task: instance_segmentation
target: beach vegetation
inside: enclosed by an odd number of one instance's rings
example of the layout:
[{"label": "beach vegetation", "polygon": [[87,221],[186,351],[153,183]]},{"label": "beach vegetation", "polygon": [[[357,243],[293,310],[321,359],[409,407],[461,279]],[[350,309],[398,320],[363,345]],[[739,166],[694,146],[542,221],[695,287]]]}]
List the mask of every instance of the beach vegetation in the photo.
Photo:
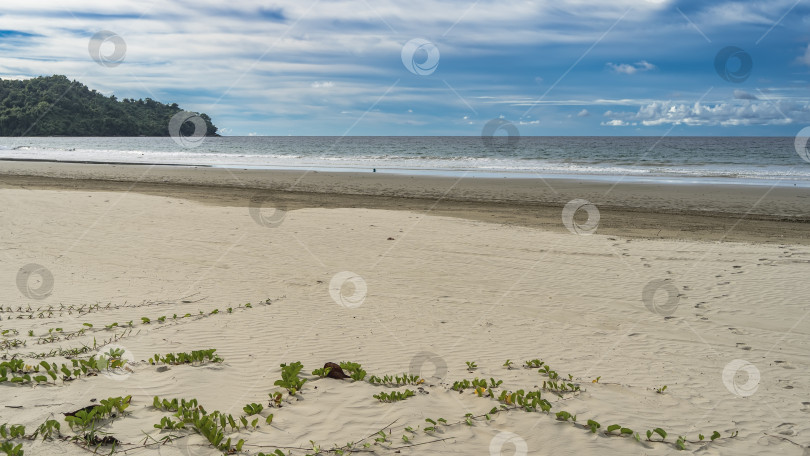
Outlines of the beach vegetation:
[{"label": "beach vegetation", "polygon": [[411,390],[407,389],[403,392],[397,391],[391,391],[390,393],[382,392],[372,396],[381,402],[395,402],[399,401],[404,400],[415,395],[415,393]]},{"label": "beach vegetation", "polygon": [[344,361],[339,363],[341,369],[348,373],[351,378],[355,381],[363,381],[367,374],[365,370],[363,370],[361,365],[357,363]]},{"label": "beach vegetation", "polygon": [[299,374],[303,367],[302,363],[297,361],[288,365],[286,364],[281,364],[280,366],[282,370],[281,374],[282,378],[274,382],[274,385],[284,388],[288,391],[290,395],[294,395],[299,391],[300,391],[307,379],[301,378]]}]

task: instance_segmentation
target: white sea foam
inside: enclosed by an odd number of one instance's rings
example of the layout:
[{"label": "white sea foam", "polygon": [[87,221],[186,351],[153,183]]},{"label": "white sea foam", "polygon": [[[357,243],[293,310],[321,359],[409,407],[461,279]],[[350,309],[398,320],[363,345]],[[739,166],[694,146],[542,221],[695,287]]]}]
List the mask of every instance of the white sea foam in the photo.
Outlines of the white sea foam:
[{"label": "white sea foam", "polygon": [[365,141],[344,139],[330,143],[328,138],[279,139],[275,141],[265,141],[224,138],[210,139],[200,147],[192,149],[180,149],[159,138],[2,138],[0,145],[0,158],[10,159],[147,164],[162,164],[243,168],[308,169],[343,171],[367,171],[374,167],[379,172],[422,174],[458,174],[512,177],[540,177],[619,178],[647,181],[680,180],[684,182],[703,181],[810,186],[810,165],[789,156],[780,156],[771,163],[764,162],[762,157],[771,158],[757,149],[740,152],[737,142],[726,147],[718,139],[708,147],[693,139],[684,142],[709,150],[702,152],[669,154],[647,157],[643,144],[636,145],[631,141],[612,154],[607,144],[593,140],[595,153],[587,148],[589,143],[569,145],[559,139],[560,149],[549,152],[541,147],[518,153],[499,153],[485,150],[475,141],[439,138],[431,148],[431,138],[374,139]]}]

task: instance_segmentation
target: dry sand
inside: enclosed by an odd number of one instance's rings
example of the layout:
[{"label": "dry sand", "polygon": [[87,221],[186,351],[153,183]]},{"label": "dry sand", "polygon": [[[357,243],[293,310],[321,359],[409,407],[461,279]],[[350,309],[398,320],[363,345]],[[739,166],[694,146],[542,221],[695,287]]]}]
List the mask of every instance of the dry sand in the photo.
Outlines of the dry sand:
[{"label": "dry sand", "polygon": [[[8,357],[102,342],[115,334],[127,334],[115,344],[126,349],[129,369],[71,381],[29,386],[0,384],[0,422],[25,424],[29,433],[41,422],[111,396],[132,395],[131,413],[104,427],[136,454],[218,454],[191,430],[161,432],[152,426],[169,413],[152,409],[152,396],[196,398],[206,409],[241,415],[245,403],[263,403],[274,423],[232,433],[251,453],[295,446],[294,454],[312,453],[310,439],[326,449],[361,440],[383,428],[392,444],[372,445],[375,454],[501,454],[493,443],[512,437],[502,454],[525,448],[527,454],[670,454],[678,435],[686,435],[688,451],[701,454],[802,454],[810,443],[810,371],[810,360],[808,202],[801,190],[620,186],[603,196],[609,185],[554,181],[554,191],[512,181],[508,184],[464,179],[447,191],[448,180],[343,174],[237,173],[242,189],[221,170],[4,163],[0,201],[0,273],[3,298],[0,328],[27,345],[2,351]],[[537,390],[549,377],[520,365],[536,357],[583,389],[561,398],[544,391],[553,408],[577,414],[577,424],[557,422],[553,415],[512,410],[460,425],[466,413],[481,415],[499,404],[495,400],[449,390],[455,380],[480,378],[504,380],[497,390]],[[380,404],[372,395],[393,389],[349,380],[317,379],[309,373],[329,360],[360,362],[369,375],[416,373],[428,379],[409,400]],[[593,236],[571,234],[561,223],[562,203],[577,197],[597,202],[602,218]],[[283,363],[302,361],[308,381],[297,398],[288,398],[280,410],[266,407]],[[188,351],[215,347],[225,362],[200,366],[172,366],[162,373],[145,361],[156,353]],[[16,282],[19,269],[30,262],[44,266],[53,276],[51,294],[41,299],[25,297]],[[643,442],[591,433],[582,427],[591,418],[606,426],[617,423],[641,432]],[[81,447],[68,442],[23,441],[27,454],[86,454]],[[119,307],[85,314],[62,311],[41,315],[23,310],[98,303]],[[52,327],[75,332],[87,321],[95,328],[74,339],[38,344]],[[146,436],[190,435],[166,445],[138,448]],[[362,280],[330,292],[330,281],[348,271]],[[260,209],[252,179],[274,182]],[[645,443],[645,431],[664,427],[669,444]],[[426,417],[450,422],[433,435],[423,433]],[[102,329],[107,324],[133,320],[133,331]],[[641,294],[650,283],[663,285],[647,304]],[[724,437],[711,444],[692,443],[716,430]],[[44,284],[32,275],[32,294]],[[464,362],[475,361],[479,369],[469,373]],[[666,290],[677,290],[668,307]]]}]

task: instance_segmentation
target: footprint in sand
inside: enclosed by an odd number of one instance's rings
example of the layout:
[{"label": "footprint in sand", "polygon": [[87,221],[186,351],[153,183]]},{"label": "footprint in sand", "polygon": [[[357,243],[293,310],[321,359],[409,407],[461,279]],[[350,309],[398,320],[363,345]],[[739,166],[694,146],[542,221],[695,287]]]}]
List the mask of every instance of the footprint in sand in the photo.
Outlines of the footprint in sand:
[{"label": "footprint in sand", "polygon": [[792,436],[796,434],[796,433],[793,429],[794,423],[782,423],[776,427],[776,430],[779,434],[788,436]]},{"label": "footprint in sand", "polygon": [[736,343],[737,348],[739,348],[743,350],[750,351],[751,349],[751,347],[744,343]]},{"label": "footprint in sand", "polygon": [[810,402],[805,401],[807,402],[802,402],[802,409],[799,410],[806,413],[810,413]]},{"label": "footprint in sand", "polygon": [[717,285],[726,285],[730,284],[730,281],[725,281],[721,282],[718,282]]},{"label": "footprint in sand", "polygon": [[749,334],[745,331],[732,327],[727,328],[734,334],[737,335],[745,335]]},{"label": "footprint in sand", "polygon": [[775,360],[774,363],[775,364],[780,367],[787,369],[795,369],[797,368],[786,361],[780,360]]}]

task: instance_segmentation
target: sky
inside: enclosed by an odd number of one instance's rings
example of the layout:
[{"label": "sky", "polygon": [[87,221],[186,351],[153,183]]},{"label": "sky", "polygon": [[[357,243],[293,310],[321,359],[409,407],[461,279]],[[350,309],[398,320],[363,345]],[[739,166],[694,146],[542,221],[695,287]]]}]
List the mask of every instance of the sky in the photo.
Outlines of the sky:
[{"label": "sky", "polygon": [[567,135],[724,135],[793,136],[810,123],[810,0],[726,1],[668,0],[442,1],[332,0],[219,1],[215,0],[45,0],[29,1],[5,0],[0,8],[0,79],[63,74],[105,94],[125,98],[150,98],[208,114],[224,135],[479,135],[491,119],[512,123],[522,136]]}]

